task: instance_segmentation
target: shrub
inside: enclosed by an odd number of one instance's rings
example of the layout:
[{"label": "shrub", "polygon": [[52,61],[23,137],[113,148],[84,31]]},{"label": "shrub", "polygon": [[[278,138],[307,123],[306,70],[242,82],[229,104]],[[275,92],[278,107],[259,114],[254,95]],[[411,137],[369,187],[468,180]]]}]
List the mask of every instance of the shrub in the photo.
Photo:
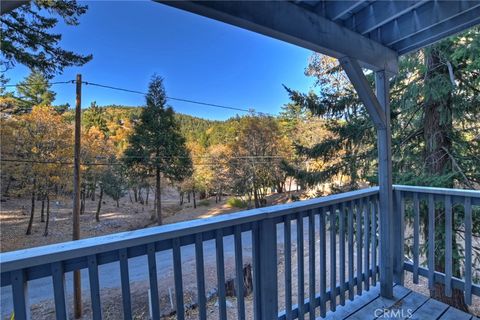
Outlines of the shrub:
[{"label": "shrub", "polygon": [[227,205],[229,205],[231,207],[242,208],[246,208],[247,206],[246,200],[245,202],[244,200],[237,198],[232,198],[234,197],[227,199]]}]

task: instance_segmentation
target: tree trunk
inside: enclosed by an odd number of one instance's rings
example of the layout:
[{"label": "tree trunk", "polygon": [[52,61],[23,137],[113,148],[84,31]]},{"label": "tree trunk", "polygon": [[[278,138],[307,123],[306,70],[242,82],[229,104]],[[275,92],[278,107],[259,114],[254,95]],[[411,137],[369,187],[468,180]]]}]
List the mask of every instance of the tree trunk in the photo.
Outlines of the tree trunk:
[{"label": "tree trunk", "polygon": [[91,201],[95,201],[95,197],[96,185],[96,179],[95,177],[93,184],[93,186],[91,192]]},{"label": "tree trunk", "polygon": [[138,202],[138,198],[137,189],[136,187],[133,188],[134,194],[134,198],[135,202]]},{"label": "tree trunk", "polygon": [[150,191],[150,187],[151,186],[147,185],[146,190],[146,196],[145,203],[148,207],[148,203]]},{"label": "tree trunk", "polygon": [[179,204],[180,206],[183,205],[184,197],[184,193],[182,192],[180,192],[180,203]]},{"label": "tree trunk", "polygon": [[85,210],[85,206],[86,190],[86,185],[84,184],[80,193],[81,202],[80,207],[80,213],[81,215],[84,214]]},{"label": "tree trunk", "polygon": [[50,201],[48,193],[46,196],[47,207],[46,210],[46,221],[44,233],[43,235],[46,236],[44,237],[48,236],[49,219],[50,217]]},{"label": "tree trunk", "polygon": [[162,225],[161,206],[161,174],[160,169],[157,165],[156,172],[156,207],[157,221],[158,225]]},{"label": "tree trunk", "polygon": [[45,197],[42,198],[41,207],[41,222],[44,222],[45,221],[44,217],[45,201]]},{"label": "tree trunk", "polygon": [[[452,164],[449,154],[451,154],[452,142],[451,140],[453,124],[452,115],[452,100],[451,93],[449,92],[440,97],[426,96],[424,110],[425,110],[423,127],[425,145],[424,156],[427,173],[432,177],[441,176],[451,173],[452,169]],[[445,272],[445,210],[440,208],[435,210],[435,223],[436,227],[435,234],[435,238],[436,252],[443,252],[435,255],[435,271]],[[425,58],[427,67],[425,81],[427,85],[431,81],[437,81],[438,77],[449,77],[448,70],[438,53],[435,49],[426,50]],[[458,309],[468,312],[468,308],[465,302],[463,291],[456,289],[452,289],[452,297],[445,296],[444,288],[444,284],[436,284],[435,289],[430,291],[431,297],[450,305]],[[454,259],[453,266],[453,276],[461,278],[461,268],[459,259]],[[455,232],[452,232],[453,236],[452,243],[453,257],[460,256],[456,243]],[[443,187],[452,188],[454,183],[453,178],[451,178],[444,183]],[[425,228],[429,228],[427,223]]]},{"label": "tree trunk", "polygon": [[116,199],[116,205],[118,209],[119,207],[119,198]]},{"label": "tree trunk", "polygon": [[196,207],[196,194],[195,190],[192,190],[193,201],[193,205],[195,209]]},{"label": "tree trunk", "polygon": [[104,186],[100,185],[100,191],[98,203],[95,218],[98,223],[100,220],[100,212],[102,203],[103,195],[103,187]]},{"label": "tree trunk", "polygon": [[30,217],[26,233],[26,235],[30,235],[32,231],[33,220],[34,216],[35,208],[35,194],[36,184],[36,180],[34,177],[33,184],[33,185],[31,197],[31,208]]}]

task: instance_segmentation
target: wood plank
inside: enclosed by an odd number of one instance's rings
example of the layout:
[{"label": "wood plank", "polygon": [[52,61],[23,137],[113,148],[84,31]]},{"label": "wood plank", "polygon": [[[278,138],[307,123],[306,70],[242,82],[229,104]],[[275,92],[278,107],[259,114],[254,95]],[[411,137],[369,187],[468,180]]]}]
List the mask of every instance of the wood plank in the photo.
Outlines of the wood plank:
[{"label": "wood plank", "polygon": [[448,298],[452,296],[452,283],[451,285],[453,263],[452,248],[452,227],[453,229],[452,220],[453,220],[452,201],[451,196],[447,195],[445,198],[445,259],[445,294]]},{"label": "wood plank", "polygon": [[326,280],[326,228],[325,221],[326,209],[321,207],[321,211],[319,217],[319,244],[320,270],[319,274],[320,278],[320,314],[323,318],[326,314],[326,303],[327,299]]},{"label": "wood plank", "polygon": [[66,295],[65,280],[65,276],[63,270],[63,266],[62,262],[57,262],[52,264],[51,269],[52,267],[52,276],[54,292],[55,311],[55,315],[57,320],[67,319]]},{"label": "wood plank", "polygon": [[147,246],[148,268],[148,275],[150,282],[150,303],[152,314],[152,319],[160,319],[160,302],[158,294],[157,266],[157,261],[155,257],[155,243],[149,243]]},{"label": "wood plank", "polygon": [[393,289],[393,298],[391,299],[382,297],[378,297],[371,302],[348,317],[349,320],[357,320],[372,319],[375,317],[375,313],[380,309],[386,309],[390,308],[396,304],[400,300],[409,294],[412,291],[402,286],[394,286]]},{"label": "wood plank", "polygon": [[303,216],[301,211],[297,217],[297,269],[298,273],[297,278],[297,285],[298,293],[297,291],[298,309],[298,313],[299,313],[298,317],[300,320],[304,319],[305,310],[304,299],[305,301],[304,292],[304,239]]},{"label": "wood plank", "polygon": [[216,258],[217,280],[217,290],[219,310],[219,315],[220,319],[227,319],[226,301],[225,282],[224,259],[223,231],[222,229],[218,229],[215,234]]},{"label": "wood plank", "polygon": [[340,292],[340,305],[345,305],[345,293],[346,289],[345,276],[345,203],[342,203],[340,208],[339,221],[340,225],[339,226],[339,248],[340,266],[339,270]]},{"label": "wood plank", "polygon": [[355,217],[356,221],[356,260],[357,282],[357,294],[360,295],[362,294],[362,282],[363,278],[362,263],[362,226],[361,222],[362,214],[364,209],[362,200],[357,200],[356,213]]},{"label": "wood plank", "polygon": [[364,202],[365,209],[364,210],[364,217],[363,221],[364,225],[363,229],[364,231],[363,240],[364,238],[364,256],[363,254],[364,264],[363,269],[366,275],[364,279],[365,290],[369,291],[370,285],[370,278],[369,274],[370,270],[370,266],[369,262],[370,256],[370,217],[371,203],[367,197]]},{"label": "wood plank", "polygon": [[429,194],[428,197],[428,256],[428,285],[430,290],[433,290],[435,287],[434,275],[435,267],[435,203],[433,194]]},{"label": "wood plank", "polygon": [[371,256],[372,278],[372,284],[374,287],[377,283],[377,220],[378,202],[376,198],[376,197],[372,199],[373,209],[372,207],[371,230],[371,249],[372,253]]},{"label": "wood plank", "polygon": [[418,193],[414,193],[413,198],[414,219],[413,242],[413,283],[418,284],[419,278],[418,272],[419,262],[419,237],[420,233],[419,220],[419,202]]},{"label": "wood plank", "polygon": [[371,289],[360,296],[356,295],[353,300],[347,301],[345,305],[337,308],[335,312],[330,311],[326,315],[325,319],[332,320],[342,320],[346,318],[350,315],[354,313],[378,297],[380,293],[380,287],[379,285],[369,288]]},{"label": "wood plank", "polygon": [[97,259],[96,255],[91,255],[87,257],[88,265],[90,290],[92,310],[92,315],[94,320],[101,320],[102,318],[100,295],[99,277]]},{"label": "wood plank", "polygon": [[465,234],[465,276],[464,274],[465,282],[465,289],[464,291],[466,304],[471,305],[472,303],[472,295],[471,291],[472,283],[472,213],[471,198],[466,197],[464,201],[464,208],[465,216],[464,214]]},{"label": "wood plank", "polygon": [[309,237],[309,320],[315,320],[315,309],[317,305],[315,297],[316,296],[315,283],[315,265],[316,267],[315,258],[315,224],[313,210],[310,210],[308,215]]},{"label": "wood plank", "polygon": [[353,300],[355,295],[354,292],[354,280],[353,282],[354,276],[354,231],[353,216],[354,204],[351,200],[348,207],[348,265],[349,287],[349,300]]},{"label": "wood plank", "polygon": [[178,320],[183,320],[184,316],[185,308],[184,310],[183,291],[182,266],[181,256],[180,239],[176,238],[172,240],[173,267],[174,275],[175,294],[176,308],[176,316]]},{"label": "wood plank", "polygon": [[472,319],[472,315],[464,312],[452,307],[449,307],[447,311],[443,314],[441,316],[439,319],[440,320],[468,320]]},{"label": "wood plank", "polygon": [[150,294],[150,303],[152,315],[152,319],[157,320],[155,319],[160,319],[159,297],[158,288],[156,262],[156,258],[155,243],[151,243],[147,245],[148,269],[149,274]]},{"label": "wood plank", "polygon": [[122,294],[122,298],[123,310],[124,320],[132,320],[131,298],[130,287],[129,272],[128,261],[128,257],[127,248],[119,250],[120,273],[121,279]]},{"label": "wood plank", "polygon": [[260,236],[260,232],[258,222],[257,222],[252,225],[252,253],[253,285],[253,293],[254,295],[253,300],[254,308],[253,306],[254,318],[256,320],[261,320],[262,315],[261,314],[262,310],[260,272]]},{"label": "wood plank", "polygon": [[234,239],[235,261],[235,269],[236,275],[235,280],[237,304],[237,319],[244,320],[245,318],[245,312],[244,289],[244,284],[243,265],[242,238],[241,229],[241,225],[236,225],[234,232]]},{"label": "wood plank", "polygon": [[195,249],[196,269],[197,291],[197,300],[199,311],[199,320],[207,320],[206,309],[206,300],[205,285],[204,266],[203,243],[202,234],[198,232],[195,236]]},{"label": "wood plank", "polygon": [[330,310],[335,311],[336,309],[336,298],[337,294],[336,289],[337,285],[336,284],[336,242],[336,210],[337,210],[336,206],[331,206],[329,210],[330,212],[329,218],[330,226],[330,274]]},{"label": "wood plank", "polygon": [[28,297],[28,286],[25,271],[22,269],[20,270],[11,271],[12,287],[12,294],[15,316],[16,319],[30,319],[30,309]]},{"label": "wood plank", "polygon": [[292,256],[291,249],[291,215],[286,215],[284,223],[284,237],[285,273],[284,278],[285,276],[285,306],[286,320],[290,320],[293,319],[292,310],[292,263],[291,258],[292,260],[291,254]]},{"label": "wood plank", "polygon": [[413,319],[436,319],[440,317],[449,307],[449,306],[434,299],[430,299],[425,303],[413,313],[412,318]]},{"label": "wood plank", "polygon": [[414,291],[411,292],[399,301],[398,301],[390,308],[388,308],[388,313],[384,312],[377,311],[374,315],[376,319],[402,319],[406,320],[409,319],[409,316],[425,303],[429,298],[421,294]]}]

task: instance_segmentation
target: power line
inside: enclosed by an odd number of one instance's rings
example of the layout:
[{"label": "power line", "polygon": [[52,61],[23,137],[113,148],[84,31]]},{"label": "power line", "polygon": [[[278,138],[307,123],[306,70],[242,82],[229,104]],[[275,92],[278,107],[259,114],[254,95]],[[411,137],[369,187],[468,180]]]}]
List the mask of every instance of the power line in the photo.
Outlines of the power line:
[{"label": "power line", "polygon": [[[17,84],[3,85],[3,87],[29,87],[37,85],[35,84],[27,84],[19,83]],[[75,83],[75,80],[69,80],[68,81],[64,81],[50,82],[46,84],[48,85],[65,84],[71,84]]]},{"label": "power line", "polygon": [[[248,109],[218,104],[200,101],[191,99],[166,96],[166,99],[176,101],[194,104],[211,107],[224,109],[244,112],[256,114],[262,114],[272,116],[274,116],[270,113],[258,112],[253,109]],[[137,94],[144,95],[144,97],[147,93],[141,91],[130,89],[123,88],[110,85],[103,84],[85,81],[82,81],[83,84],[88,85],[119,91]],[[5,85],[2,87],[17,87],[21,86],[24,87],[28,87],[35,86],[35,84],[27,84],[20,83],[16,84]],[[76,80],[70,80],[66,81],[49,82],[48,85],[65,84],[74,84]]]},{"label": "power line", "polygon": [[[226,109],[239,111],[246,112],[250,112],[254,113],[256,112],[252,109],[245,109],[241,108],[222,105],[205,102],[198,101],[189,99],[172,97],[170,96],[166,96],[167,99],[177,101],[195,104],[213,107]],[[128,89],[101,84],[90,82],[85,81],[81,83],[83,83],[86,85],[90,85],[109,89],[126,92],[144,95],[148,94],[147,93],[135,90]]]}]

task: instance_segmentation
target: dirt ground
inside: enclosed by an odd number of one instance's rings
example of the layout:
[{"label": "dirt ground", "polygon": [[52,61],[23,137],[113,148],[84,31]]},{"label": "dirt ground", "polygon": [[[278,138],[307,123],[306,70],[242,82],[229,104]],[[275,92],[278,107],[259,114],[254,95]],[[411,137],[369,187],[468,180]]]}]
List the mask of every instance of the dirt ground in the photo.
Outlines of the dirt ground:
[{"label": "dirt ground", "polygon": [[[15,198],[3,198],[0,204],[0,252],[10,251],[68,241],[71,241],[72,229],[72,203],[70,198],[51,199],[51,208],[49,229],[48,236],[43,236],[46,223],[40,221],[41,200],[35,202],[35,214],[31,235],[25,235],[30,215],[31,200],[26,198]],[[80,217],[81,233],[81,238],[86,238],[155,226],[156,222],[151,220],[151,214],[154,209],[152,198],[148,205],[142,205],[138,202],[131,202],[129,196],[125,196],[119,202],[118,209],[115,201],[108,197],[104,197],[100,217],[100,222],[95,222],[95,217],[98,201],[86,200],[85,213]],[[194,209],[193,202],[180,206],[178,202],[179,196],[175,189],[167,189],[162,196],[162,204],[164,224],[213,216],[240,210],[236,208],[231,208],[226,204],[225,199],[216,205],[214,198],[200,203],[204,204]]]}]

